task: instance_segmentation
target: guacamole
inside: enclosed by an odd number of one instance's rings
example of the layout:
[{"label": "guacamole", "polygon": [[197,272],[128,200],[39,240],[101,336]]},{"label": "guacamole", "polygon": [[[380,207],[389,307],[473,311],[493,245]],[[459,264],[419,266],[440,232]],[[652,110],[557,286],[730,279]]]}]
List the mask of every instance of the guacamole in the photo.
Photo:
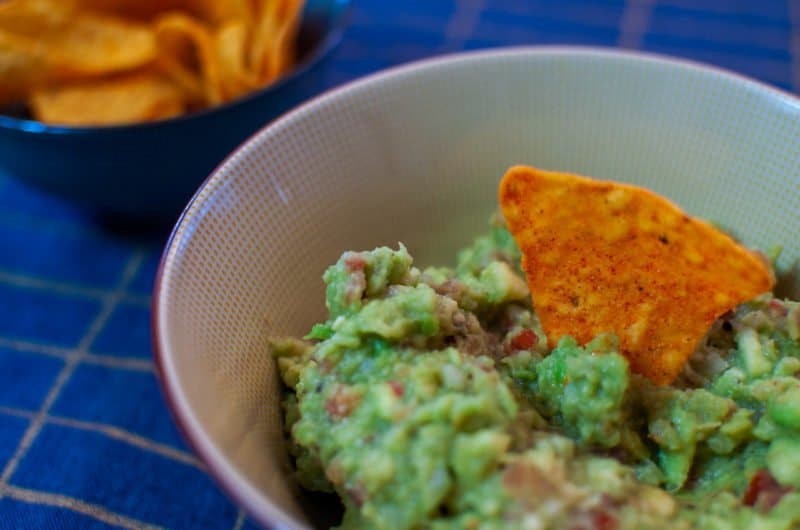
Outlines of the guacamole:
[{"label": "guacamole", "polygon": [[273,339],[270,345],[285,385],[285,424],[299,484],[310,490],[336,493],[346,509],[339,529],[600,530],[647,529],[772,530],[800,528],[800,304],[764,294],[718,319],[674,385],[658,387],[631,372],[614,335],[601,335],[582,347],[569,337],[549,345],[532,307],[515,242],[499,218],[492,221],[490,231],[458,254],[455,267],[415,268],[406,247],[346,253],[324,273],[329,319],[315,326],[304,339]]}]

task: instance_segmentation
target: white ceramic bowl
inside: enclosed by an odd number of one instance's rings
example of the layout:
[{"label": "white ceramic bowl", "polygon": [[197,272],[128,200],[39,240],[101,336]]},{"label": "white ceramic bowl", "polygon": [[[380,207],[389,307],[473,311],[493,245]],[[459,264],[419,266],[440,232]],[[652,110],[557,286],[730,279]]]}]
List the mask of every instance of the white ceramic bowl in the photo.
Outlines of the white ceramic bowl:
[{"label": "white ceramic bowl", "polygon": [[221,485],[260,523],[286,529],[309,528],[287,474],[289,464],[282,445],[278,384],[272,360],[265,353],[265,338],[271,334],[302,334],[324,314],[322,273],[343,251],[404,242],[420,264],[449,263],[455,250],[481,231],[495,207],[498,178],[512,164],[522,163],[636,183],[663,193],[690,211],[728,226],[747,243],[765,248],[785,244],[779,266],[787,269],[800,253],[800,101],[772,88],[713,68],[646,55],[576,48],[527,48],[466,54],[421,62],[375,75],[319,97],[265,128],[234,153],[203,185],[179,222],[164,254],[154,297],[154,340],[164,390],[182,431]]}]

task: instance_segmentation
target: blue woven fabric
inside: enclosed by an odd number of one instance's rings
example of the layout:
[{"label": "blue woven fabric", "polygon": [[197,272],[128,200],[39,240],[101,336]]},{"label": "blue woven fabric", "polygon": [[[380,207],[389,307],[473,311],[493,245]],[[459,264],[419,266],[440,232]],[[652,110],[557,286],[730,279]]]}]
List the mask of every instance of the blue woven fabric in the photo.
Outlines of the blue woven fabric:
[{"label": "blue woven fabric", "polygon": [[[26,528],[63,529],[97,529],[151,526],[171,528],[236,530],[255,527],[219,490],[181,440],[169,416],[155,379],[149,336],[150,293],[163,238],[125,239],[104,230],[80,209],[28,189],[0,175],[0,530]],[[356,0],[349,29],[326,69],[320,91],[392,65],[453,51],[510,45],[567,43],[637,48],[705,61],[744,73],[787,90],[800,90],[800,56],[792,55],[791,42],[800,38],[800,7],[792,14],[789,0],[433,0]]]}]

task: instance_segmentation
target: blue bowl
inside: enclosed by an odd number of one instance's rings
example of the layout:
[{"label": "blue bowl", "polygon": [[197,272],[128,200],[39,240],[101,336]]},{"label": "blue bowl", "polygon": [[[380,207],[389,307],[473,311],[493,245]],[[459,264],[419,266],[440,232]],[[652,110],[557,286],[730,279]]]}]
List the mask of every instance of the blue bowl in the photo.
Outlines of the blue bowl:
[{"label": "blue bowl", "polygon": [[156,122],[122,126],[100,127],[62,127],[0,114],[0,172],[47,192],[81,204],[102,215],[160,222],[174,220],[202,181],[231,151],[261,127],[300,102],[316,94],[323,85],[323,60],[339,42],[348,17],[350,0],[308,0],[305,8],[298,37],[300,59],[296,68],[277,83],[231,102],[202,111]]}]

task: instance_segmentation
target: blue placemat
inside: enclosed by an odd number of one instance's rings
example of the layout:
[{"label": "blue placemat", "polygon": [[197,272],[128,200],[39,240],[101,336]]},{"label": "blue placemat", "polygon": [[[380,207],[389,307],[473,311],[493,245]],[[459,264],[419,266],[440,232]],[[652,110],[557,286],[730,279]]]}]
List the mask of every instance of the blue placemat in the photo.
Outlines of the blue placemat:
[{"label": "blue placemat", "polygon": [[[80,210],[0,177],[0,530],[26,528],[91,529],[159,527],[197,529],[256,528],[219,491],[180,439],[170,420],[156,382],[149,340],[149,300],[163,237],[124,237],[102,227]],[[388,66],[446,52],[508,45],[564,43],[637,48],[709,62],[744,73],[787,90],[800,90],[800,5],[794,0],[408,0],[404,2],[356,0],[351,25],[328,67],[320,91]]]}]

